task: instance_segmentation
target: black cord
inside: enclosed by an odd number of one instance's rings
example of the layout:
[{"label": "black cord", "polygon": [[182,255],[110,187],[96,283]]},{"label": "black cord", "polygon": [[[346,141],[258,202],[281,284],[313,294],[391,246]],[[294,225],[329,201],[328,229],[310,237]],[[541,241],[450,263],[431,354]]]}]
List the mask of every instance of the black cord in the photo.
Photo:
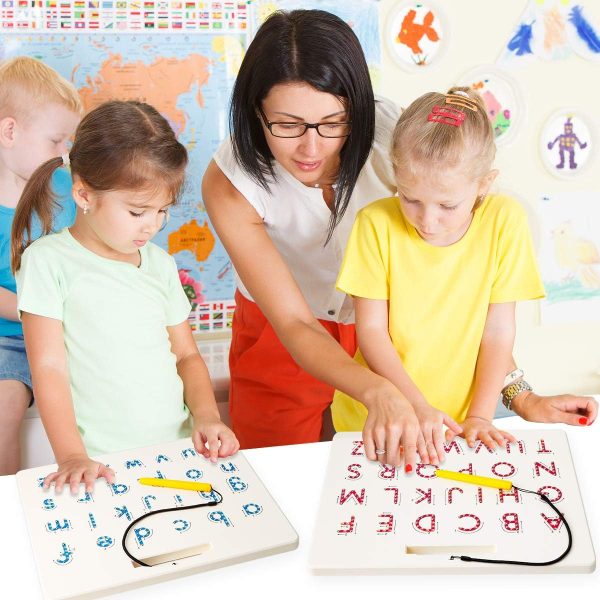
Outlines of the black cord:
[{"label": "black cord", "polygon": [[155,510],[139,517],[130,523],[123,535],[122,540],[122,548],[126,555],[133,561],[141,566],[147,567],[151,567],[154,565],[150,565],[134,557],[128,550],[126,546],[126,539],[132,527],[148,517],[163,513],[175,511],[186,510],[202,507],[216,506],[223,501],[223,496],[218,491],[213,488],[212,491],[216,493],[221,498],[217,501],[212,501],[207,503],[199,504]]},{"label": "black cord", "polygon": [[550,500],[547,496],[539,492],[524,489],[513,485],[513,488],[523,492],[529,493],[540,496],[541,499],[551,507],[565,525],[568,536],[568,544],[566,550],[558,557],[552,560],[541,562],[535,562],[517,561],[493,559],[474,558],[469,556],[451,556],[450,560],[458,559],[467,562],[471,562],[518,565],[529,566],[547,566],[555,564],[563,560],[569,553],[572,547],[572,533],[569,525],[563,515]]}]

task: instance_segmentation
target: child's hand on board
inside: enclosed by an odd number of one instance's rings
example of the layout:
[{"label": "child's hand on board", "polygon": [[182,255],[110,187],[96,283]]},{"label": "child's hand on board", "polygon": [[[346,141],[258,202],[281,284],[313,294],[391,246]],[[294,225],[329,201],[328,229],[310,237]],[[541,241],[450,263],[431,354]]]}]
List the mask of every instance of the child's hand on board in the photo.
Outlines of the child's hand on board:
[{"label": "child's hand on board", "polygon": [[239,449],[240,445],[233,431],[225,425],[222,421],[218,420],[203,420],[194,426],[192,438],[196,451],[212,462],[216,462],[218,458],[226,457],[236,453]]},{"label": "child's hand on board", "polygon": [[493,450],[498,446],[504,445],[508,442],[516,442],[516,439],[509,433],[498,429],[492,424],[490,420],[480,417],[472,416],[474,417],[467,417],[462,424],[463,430],[461,436],[465,438],[468,446],[472,448],[477,440],[482,441],[486,447]]},{"label": "child's hand on board", "polygon": [[66,460],[59,462],[57,471],[48,475],[44,480],[43,485],[43,490],[48,490],[52,483],[54,483],[56,493],[60,493],[66,483],[69,485],[71,493],[74,495],[78,493],[80,483],[85,483],[85,492],[92,492],[94,485],[96,479],[103,477],[110,484],[114,483],[115,475],[114,471],[105,465],[96,461],[92,460],[85,454],[73,456]]},{"label": "child's hand on board", "polygon": [[444,440],[443,425],[448,426],[447,436],[448,440],[462,432],[462,427],[455,422],[449,415],[433,407],[426,402],[422,402],[415,406],[415,412],[420,424],[420,432],[417,444],[417,450],[423,464],[438,464],[444,460]]}]

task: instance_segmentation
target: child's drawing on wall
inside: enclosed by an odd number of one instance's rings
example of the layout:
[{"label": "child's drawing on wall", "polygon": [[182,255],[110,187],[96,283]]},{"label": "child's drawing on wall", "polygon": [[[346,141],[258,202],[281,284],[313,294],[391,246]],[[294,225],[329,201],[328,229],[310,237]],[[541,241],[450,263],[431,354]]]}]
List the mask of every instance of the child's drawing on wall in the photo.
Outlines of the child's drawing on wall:
[{"label": "child's drawing on wall", "polygon": [[540,251],[540,263],[547,296],[542,303],[542,313],[545,320],[560,322],[597,320],[600,308],[600,193],[564,193],[544,196],[541,202],[542,220],[542,239]]},{"label": "child's drawing on wall", "polygon": [[389,18],[387,30],[388,42],[388,47],[393,57],[399,65],[410,69],[426,67],[438,58],[443,45],[444,35],[443,25],[440,19],[439,10],[428,4],[417,2],[407,2],[399,5]]},{"label": "child's drawing on wall", "polygon": [[560,111],[549,118],[543,128],[540,140],[540,150],[544,164],[551,173],[561,178],[578,176],[578,174],[588,162],[593,148],[593,142],[591,130],[583,116],[566,109]]},{"label": "child's drawing on wall", "polygon": [[563,169],[565,166],[565,153],[568,154],[569,160],[568,168],[572,169],[576,169],[578,165],[575,161],[575,147],[577,146],[581,149],[587,148],[587,142],[581,142],[573,130],[572,116],[568,116],[564,124],[564,131],[548,143],[548,149],[552,150],[558,141],[559,158],[560,157],[559,163],[555,165],[557,169]]}]

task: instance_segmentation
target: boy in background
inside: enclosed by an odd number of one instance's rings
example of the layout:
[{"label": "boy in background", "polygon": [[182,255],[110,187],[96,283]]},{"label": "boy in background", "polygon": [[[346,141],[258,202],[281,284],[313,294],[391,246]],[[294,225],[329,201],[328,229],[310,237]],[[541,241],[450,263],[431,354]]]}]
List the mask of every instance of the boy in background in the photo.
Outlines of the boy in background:
[{"label": "boy in background", "polygon": [[[0,64],[0,475],[14,474],[19,468],[20,458],[19,431],[26,409],[33,403],[31,378],[17,308],[15,280],[10,268],[11,257],[10,238],[15,210],[27,181],[38,166],[50,159],[67,153],[67,141],[73,135],[82,113],[82,104],[74,86],[49,67],[37,60],[26,57],[17,57]],[[59,230],[74,223],[75,205],[70,195],[71,179],[67,171],[60,169],[53,178],[53,189],[57,198],[55,228]],[[41,231],[35,225],[30,237],[37,238]]]}]

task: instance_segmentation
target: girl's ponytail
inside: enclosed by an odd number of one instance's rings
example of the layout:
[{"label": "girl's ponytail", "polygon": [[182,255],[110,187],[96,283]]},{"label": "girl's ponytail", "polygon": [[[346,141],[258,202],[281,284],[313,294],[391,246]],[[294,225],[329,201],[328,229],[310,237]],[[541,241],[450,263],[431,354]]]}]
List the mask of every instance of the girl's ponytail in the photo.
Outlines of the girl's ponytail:
[{"label": "girl's ponytail", "polygon": [[42,236],[52,232],[54,212],[57,206],[56,198],[51,187],[52,176],[57,168],[63,166],[64,162],[62,157],[57,157],[47,161],[37,168],[28,181],[17,206],[12,226],[11,239],[11,268],[14,274],[19,270],[23,252],[32,241],[31,237],[32,219],[34,212],[38,215],[41,224]]}]

